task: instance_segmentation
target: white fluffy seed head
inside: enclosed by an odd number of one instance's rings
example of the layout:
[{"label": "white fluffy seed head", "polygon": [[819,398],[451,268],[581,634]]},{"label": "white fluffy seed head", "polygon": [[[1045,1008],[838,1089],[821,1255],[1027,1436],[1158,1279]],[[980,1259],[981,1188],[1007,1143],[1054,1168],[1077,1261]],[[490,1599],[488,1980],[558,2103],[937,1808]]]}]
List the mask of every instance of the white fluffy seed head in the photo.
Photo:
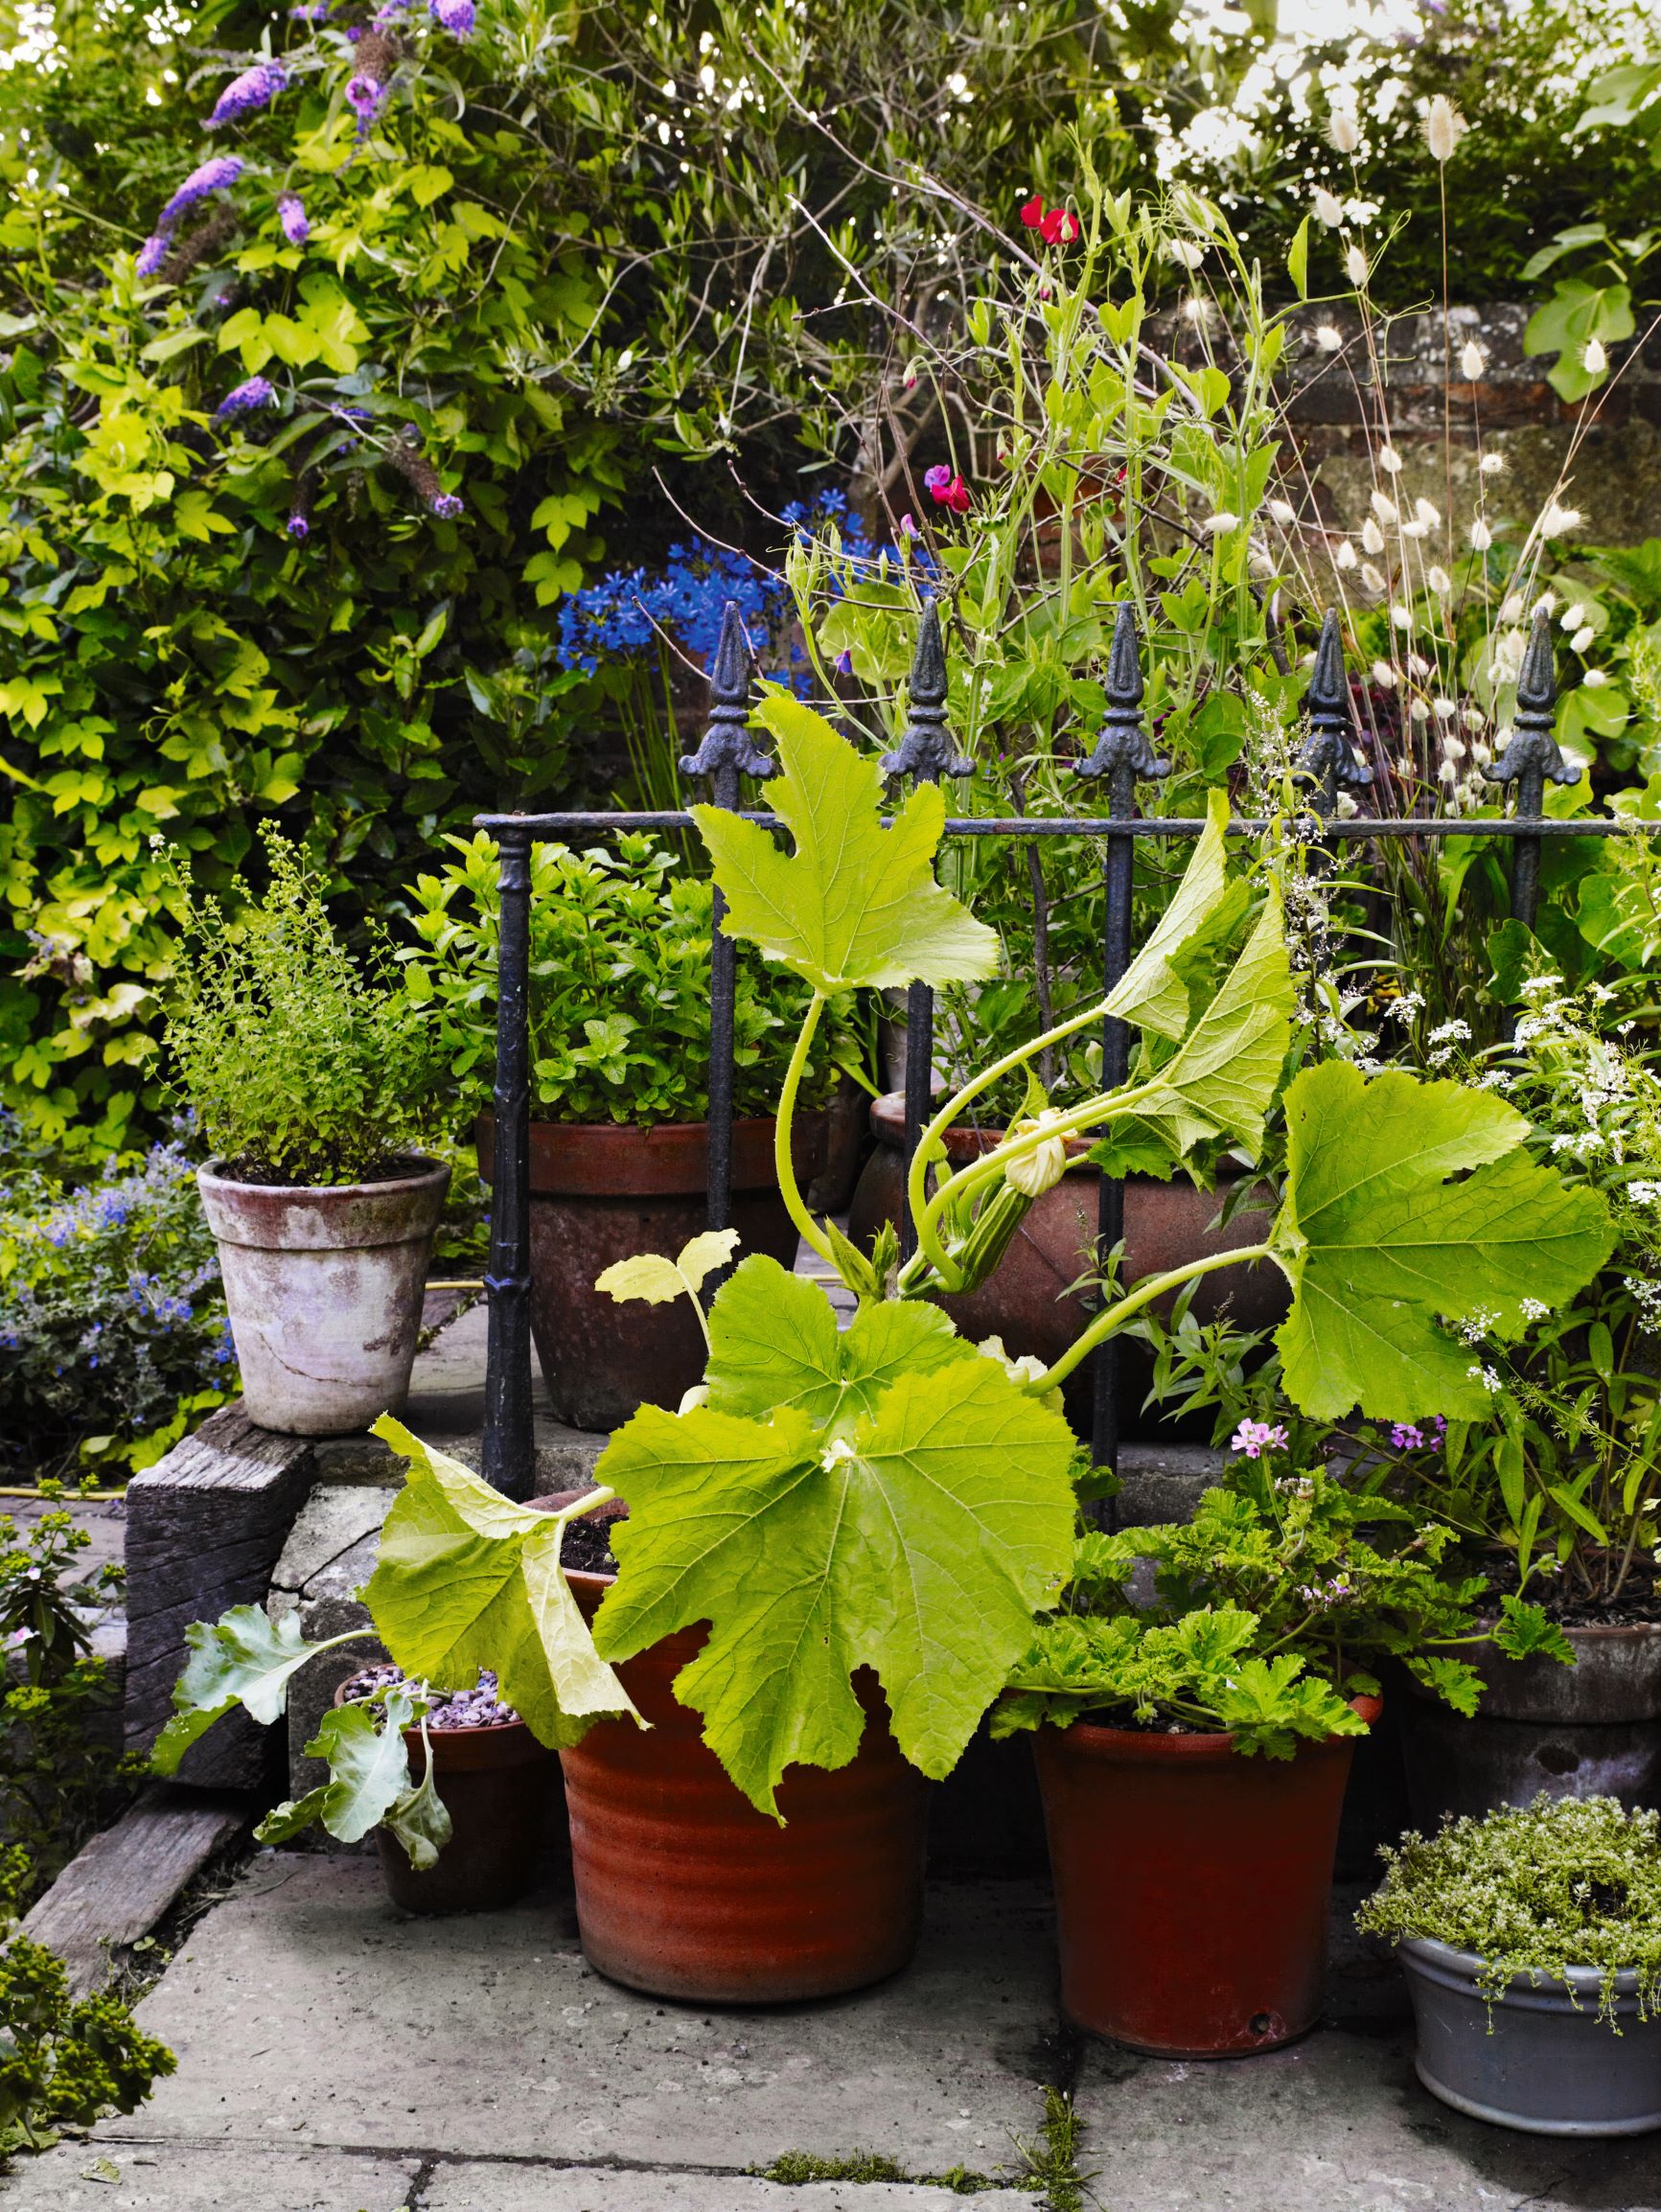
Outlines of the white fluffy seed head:
[{"label": "white fluffy seed head", "polygon": [[1398,474],[1404,465],[1398,451],[1387,444],[1379,449],[1377,459],[1378,467],[1390,475]]},{"label": "white fluffy seed head", "polygon": [[1577,601],[1565,609],[1560,617],[1560,625],[1566,631],[1572,631],[1580,628],[1586,621],[1587,611],[1584,603]]},{"label": "white fluffy seed head", "polygon": [[1316,187],[1313,194],[1313,208],[1318,220],[1328,228],[1338,229],[1344,220],[1344,210],[1336,196],[1325,188]]},{"label": "white fluffy seed head", "polygon": [[1572,651],[1579,655],[1583,655],[1595,640],[1596,633],[1592,625],[1584,625],[1573,634],[1569,642]]},{"label": "white fluffy seed head", "polygon": [[1405,634],[1411,632],[1414,618],[1411,608],[1403,604],[1396,604],[1391,607],[1390,617],[1393,626]]},{"label": "white fluffy seed head", "polygon": [[1399,520],[1398,511],[1394,501],[1380,490],[1375,489],[1371,495],[1372,512],[1381,524],[1394,527]]},{"label": "white fluffy seed head", "polygon": [[1426,140],[1433,158],[1441,165],[1451,159],[1466,126],[1461,113],[1444,95],[1438,94],[1431,100],[1426,113],[1425,129]]},{"label": "white fluffy seed head", "polygon": [[1401,534],[1405,538],[1417,541],[1425,539],[1429,534],[1430,526],[1418,518],[1404,522],[1401,526]]},{"label": "white fluffy seed head", "polygon": [[1492,533],[1486,521],[1479,516],[1472,521],[1469,531],[1469,541],[1472,547],[1479,552],[1488,550],[1492,544]]},{"label": "white fluffy seed head", "polygon": [[1486,368],[1486,357],[1480,346],[1473,340],[1467,340],[1460,353],[1460,365],[1462,373],[1468,382],[1480,380]]},{"label": "white fluffy seed head", "polygon": [[1367,553],[1375,557],[1381,555],[1385,548],[1384,536],[1377,520],[1371,514],[1364,522],[1362,532],[1362,544]]},{"label": "white fluffy seed head", "polygon": [[1416,518],[1428,528],[1434,528],[1440,525],[1442,518],[1441,513],[1434,503],[1427,498],[1421,496],[1416,499],[1415,506]]},{"label": "white fluffy seed head", "polygon": [[1426,570],[1426,583],[1429,589],[1439,597],[1448,597],[1452,590],[1452,580],[1447,571],[1439,565],[1433,565]]},{"label": "white fluffy seed head", "polygon": [[1335,555],[1335,565],[1342,570],[1353,570],[1357,565],[1357,557],[1354,546],[1350,541],[1346,540],[1339,546]]},{"label": "white fluffy seed head", "polygon": [[[1438,695],[1431,700],[1432,710],[1440,721],[1451,721],[1457,713],[1457,702],[1444,695]],[[1452,751],[1458,741],[1451,736],[1444,741],[1448,749]]]},{"label": "white fluffy seed head", "polygon": [[1204,518],[1200,526],[1206,534],[1218,537],[1231,534],[1239,528],[1240,517],[1231,511],[1220,510]]},{"label": "white fluffy seed head", "polygon": [[1432,673],[1432,663],[1416,651],[1407,656],[1406,665],[1410,674],[1420,681]]},{"label": "white fluffy seed head", "polygon": [[1606,672],[1599,669],[1588,669],[1583,675],[1582,681],[1587,687],[1598,688],[1608,683],[1610,680]]},{"label": "white fluffy seed head", "polygon": [[1360,579],[1364,587],[1372,593],[1382,595],[1387,589],[1387,581],[1383,574],[1370,563],[1362,564],[1360,571]]},{"label": "white fluffy seed head", "polygon": [[1566,535],[1580,527],[1583,518],[1580,511],[1564,506],[1554,499],[1541,517],[1538,527],[1541,537],[1549,539]]},{"label": "white fluffy seed head", "polygon": [[1329,324],[1323,324],[1317,328],[1314,334],[1315,343],[1323,353],[1335,353],[1341,349],[1343,341],[1340,334],[1336,328]]},{"label": "white fluffy seed head", "polygon": [[1369,279],[1370,271],[1367,255],[1359,243],[1351,243],[1347,250],[1345,258],[1345,271],[1350,282],[1358,288],[1366,287]]},{"label": "white fluffy seed head", "polygon": [[1394,666],[1386,661],[1379,659],[1373,662],[1372,673],[1373,682],[1383,689],[1394,689],[1399,683],[1399,677]]},{"label": "white fluffy seed head", "polygon": [[1583,364],[1588,373],[1601,376],[1607,368],[1607,354],[1601,340],[1594,336],[1587,341],[1582,354]]},{"label": "white fluffy seed head", "polygon": [[1287,501],[1280,498],[1273,498],[1268,503],[1268,513],[1275,521],[1284,527],[1291,527],[1297,520],[1296,509]]},{"label": "white fluffy seed head", "polygon": [[1478,467],[1484,475],[1496,475],[1505,470],[1507,463],[1504,455],[1496,450],[1485,453]]},{"label": "white fluffy seed head", "polygon": [[1416,724],[1424,725],[1429,719],[1430,710],[1427,703],[1422,699],[1415,698],[1409,703],[1408,711],[1411,718]]},{"label": "white fluffy seed head", "polygon": [[1520,620],[1524,611],[1525,603],[1521,594],[1512,592],[1502,602],[1499,616],[1501,622],[1508,625],[1514,624]]},{"label": "white fluffy seed head", "polygon": [[1356,151],[1361,144],[1361,132],[1358,119],[1351,110],[1336,108],[1329,113],[1327,133],[1329,142],[1337,152],[1349,155]]}]

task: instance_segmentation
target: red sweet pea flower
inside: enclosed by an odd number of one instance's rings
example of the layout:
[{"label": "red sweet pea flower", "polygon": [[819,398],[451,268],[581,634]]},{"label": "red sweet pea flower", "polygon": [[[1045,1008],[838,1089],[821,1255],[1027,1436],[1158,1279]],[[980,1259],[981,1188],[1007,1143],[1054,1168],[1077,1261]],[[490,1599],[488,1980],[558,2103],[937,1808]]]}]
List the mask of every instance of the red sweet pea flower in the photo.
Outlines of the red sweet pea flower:
[{"label": "red sweet pea flower", "polygon": [[953,512],[960,514],[969,511],[972,495],[960,476],[945,464],[933,466],[924,475],[924,484],[935,502]]},{"label": "red sweet pea flower", "polygon": [[1046,212],[1042,196],[1036,193],[1020,208],[1020,215],[1023,224],[1029,229],[1040,229],[1045,221]]},{"label": "red sweet pea flower", "polygon": [[1080,236],[1080,226],[1076,219],[1064,209],[1056,208],[1044,215],[1040,227],[1043,238],[1050,245],[1071,243]]}]

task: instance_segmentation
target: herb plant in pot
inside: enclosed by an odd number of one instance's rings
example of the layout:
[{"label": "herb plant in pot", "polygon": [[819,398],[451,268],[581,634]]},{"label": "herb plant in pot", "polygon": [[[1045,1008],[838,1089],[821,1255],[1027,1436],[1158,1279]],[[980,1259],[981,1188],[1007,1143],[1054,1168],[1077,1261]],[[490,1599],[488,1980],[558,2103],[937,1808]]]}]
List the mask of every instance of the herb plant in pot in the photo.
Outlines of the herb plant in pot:
[{"label": "herb plant in pot", "polygon": [[1569,992],[1549,973],[1521,985],[1525,1010],[1485,1076],[1531,1118],[1531,1148],[1572,1184],[1600,1194],[1608,1207],[1616,1240],[1607,1263],[1566,1309],[1535,1313],[1522,1342],[1496,1340],[1474,1315],[1469,1359],[1488,1396],[1482,1418],[1449,1421],[1442,1452],[1418,1456],[1416,1496],[1458,1532],[1468,1557],[1500,1588],[1528,1593],[1557,1624],[1561,1667],[1545,1655],[1484,1665],[1487,1688],[1476,1716],[1465,1719],[1412,1699],[1403,1720],[1408,1781],[1416,1823],[1428,1830],[1445,1816],[1530,1803],[1537,1795],[1613,1795],[1628,1806],[1661,1807],[1661,1080],[1628,1032],[1649,993],[1644,982]]},{"label": "herb plant in pot", "polygon": [[[611,1429],[646,1402],[675,1404],[702,1371],[702,1340],[688,1312],[669,1303],[640,1316],[627,1332],[593,1281],[609,1263],[643,1250],[677,1250],[705,1220],[712,886],[657,839],[623,834],[611,851],[537,846],[531,860],[531,1299],[533,1333],[555,1417],[581,1428]],[[494,1120],[486,1109],[494,1062],[498,892],[496,844],[483,834],[450,841],[456,858],[414,887],[415,925],[423,949],[404,953],[405,989],[432,1023],[452,1075],[479,1108],[480,1172],[494,1175]],[[777,1189],[772,1108],[787,1064],[802,995],[794,980],[741,963],[737,979],[732,1218],[748,1248],[791,1262],[797,1234]],[[816,1164],[822,1122],[809,1115],[796,1132],[793,1171],[805,1178]],[[821,1046],[803,1076],[807,1097],[817,1103],[832,1079],[830,1055]]]},{"label": "herb plant in pot", "polygon": [[407,1394],[429,1256],[449,1181],[449,1168],[418,1151],[434,1119],[440,1070],[426,1025],[400,988],[379,945],[361,967],[332,927],[317,880],[294,846],[268,828],[269,890],[233,918],[173,879],[186,925],[167,1028],[180,1085],[215,1155],[197,1174],[203,1208],[215,1237],[248,1417],[261,1427],[306,1436],[357,1431]]},{"label": "herb plant in pot", "polygon": [[320,1653],[373,1637],[393,1653],[394,1664],[372,1666],[342,1684],[306,1754],[329,1763],[329,1780],[267,1814],[256,1832],[263,1843],[281,1844],[315,1822],[345,1843],[374,1833],[389,1898],[417,1914],[493,1909],[511,1903],[532,1881],[542,1844],[556,1747],[580,1736],[597,1714],[630,1714],[629,1694],[599,1659],[560,1564],[567,1523],[605,1505],[611,1493],[598,1489],[553,1509],[512,1505],[459,1463],[427,1447],[386,1417],[375,1428],[407,1462],[406,1482],[386,1521],[377,1568],[363,1593],[372,1625],[314,1644],[303,1640],[292,1612],[274,1620],[248,1604],[187,1631],[192,1656],[173,1692],[175,1712],[151,1755],[156,1772],[171,1775],[189,1747],[235,1704],[265,1725],[283,1716],[292,1677]]},{"label": "herb plant in pot", "polygon": [[1661,2129],[1661,1844],[1655,1809],[1629,1812],[1613,1798],[1554,1799],[1542,1793],[1533,1805],[1453,1821],[1430,1841],[1411,1835],[1389,1859],[1384,1882],[1357,1915],[1361,1927],[1395,1940],[1407,1977],[1418,2027],[1417,2072],[1430,2092],[1460,2110],[1499,2125],[1545,2134],[1616,2136]]},{"label": "herb plant in pot", "polygon": [[[1289,1050],[1292,988],[1272,872],[1239,895],[1230,886],[1221,797],[1165,920],[1118,991],[1048,1037],[1158,1009],[1131,1081],[1060,1112],[1034,1104],[997,1148],[952,1168],[944,1134],[982,1091],[1039,1053],[1046,1038],[1003,1056],[940,1107],[911,1167],[917,1251],[903,1263],[889,1235],[867,1256],[806,1209],[790,1169],[790,1123],[817,1025],[837,993],[976,975],[993,956],[992,940],[932,879],[944,802],[926,786],[883,828],[879,772],[803,704],[773,695],[760,708],[783,767],[764,795],[796,842],[790,854],[739,817],[696,810],[728,908],[726,928],[801,976],[812,991],[778,1108],[778,1184],[799,1231],[857,1296],[856,1319],[842,1332],[824,1291],[762,1255],[745,1257],[710,1303],[705,1378],[677,1413],[647,1405],[614,1436],[596,1472],[628,1506],[610,1532],[616,1577],[593,1594],[595,1646],[662,1723],[663,1744],[600,1723],[565,1756],[580,1922],[593,1961],[621,1979],[683,1996],[790,1996],[842,1987],[905,1954],[920,1873],[920,1819],[908,1811],[889,1746],[926,1777],[949,1772],[1072,1572],[1076,1517],[1073,1452],[1056,1388],[1098,1342],[1186,1283],[1242,1260],[1273,1260],[1294,1292],[1282,1340],[1290,1391],[1315,1407],[1417,1404],[1427,1376],[1473,1398],[1461,1349],[1436,1319],[1483,1296],[1562,1298],[1607,1249],[1603,1205],[1512,1154],[1525,1124],[1498,1100],[1398,1074],[1371,1084],[1344,1065],[1306,1070],[1289,1089],[1290,1164],[1280,1215],[1256,1247],[1191,1259],[1119,1297],[1050,1368],[967,1342],[930,1296],[974,1289],[997,1264],[1039,1191],[1061,1178],[1069,1138],[1136,1120],[1174,1152],[1224,1140],[1256,1155]],[[880,1951],[845,1909],[849,1894],[874,1902],[876,1843],[840,1857],[881,1784],[888,1866],[912,1865],[909,1906],[896,1875],[880,1889],[895,1928]],[[811,1980],[778,1953],[771,1887],[784,1884],[787,1850],[814,1866],[794,1911],[824,1927]],[[645,1255],[603,1279],[611,1294],[655,1299],[693,1286],[718,1256],[694,1247],[678,1260]],[[1361,1725],[1344,1696],[1313,1684],[1320,1738]],[[1367,1298],[1385,1303],[1391,1320],[1358,1340],[1350,1313]],[[672,1701],[702,1716],[702,1746],[669,1727]],[[1366,1199],[1355,1201],[1357,1158],[1377,1164]],[[1183,960],[1200,932],[1213,957]],[[744,1879],[729,1878],[742,1825]],[[711,1965],[710,1924],[727,1950]]]},{"label": "herb plant in pot", "polygon": [[[1378,1662],[1396,1655],[1436,1694],[1471,1708],[1481,1681],[1452,1650],[1480,1640],[1472,1607],[1482,1584],[1442,1570],[1449,1535],[1364,1486],[1358,1493],[1323,1469],[1275,1473],[1284,1430],[1260,1429],[1227,1487],[1208,1491],[1191,1522],[1083,1536],[1064,1601],[1044,1624],[994,1715],[994,1733],[1033,1730],[1055,1881],[1066,2012],[1079,2025],[1150,2051],[1195,2058],[1267,2049],[1307,2030],[1319,2015],[1333,1857],[1353,1741],[1379,1717]],[[1544,1630],[1534,1609],[1509,1601],[1503,1634],[1521,1648]]]}]

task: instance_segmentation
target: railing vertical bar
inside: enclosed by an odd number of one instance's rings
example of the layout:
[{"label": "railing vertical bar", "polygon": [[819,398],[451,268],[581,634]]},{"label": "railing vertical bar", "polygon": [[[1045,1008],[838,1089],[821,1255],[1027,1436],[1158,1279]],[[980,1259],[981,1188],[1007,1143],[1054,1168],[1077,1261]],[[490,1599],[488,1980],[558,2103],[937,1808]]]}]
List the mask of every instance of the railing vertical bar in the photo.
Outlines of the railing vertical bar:
[{"label": "railing vertical bar", "polygon": [[[697,752],[680,758],[681,773],[705,779],[712,805],[730,811],[738,810],[741,774],[766,775],[773,764],[753,746],[750,734],[751,658],[737,603],[727,601],[709,679],[710,703],[708,724]],[[713,895],[710,992],[710,1035],[706,1083],[706,1226],[719,1230],[732,1226],[731,1187],[737,945],[721,927],[727,908],[718,886]],[[711,1289],[722,1279],[710,1278]]]},{"label": "railing vertical bar", "polygon": [[[1489,783],[1514,786],[1514,818],[1520,821],[1538,821],[1543,815],[1545,781],[1571,784],[1579,780],[1580,770],[1566,761],[1555,738],[1557,688],[1550,610],[1537,607],[1517,685],[1514,735],[1502,757],[1487,772]],[[1511,897],[1511,915],[1533,931],[1537,912],[1542,837],[1518,833],[1512,840]]]},{"label": "railing vertical bar", "polygon": [[[1077,771],[1085,778],[1106,777],[1109,824],[1136,818],[1138,781],[1165,777],[1170,765],[1153,754],[1142,717],[1143,683],[1134,609],[1122,603],[1117,617],[1106,682],[1107,713],[1094,750]],[[1104,866],[1103,991],[1110,995],[1130,968],[1133,945],[1134,837],[1108,828]],[[1119,1444],[1119,1343],[1112,1338],[1092,1354],[1092,1459],[1097,1468],[1116,1470]],[[1121,1178],[1104,1175],[1099,1180],[1096,1264],[1104,1273],[1124,1234],[1124,1185]],[[1128,1075],[1130,1029],[1122,1020],[1110,1014],[1104,1022],[1102,1040],[1102,1088],[1109,1091],[1123,1083]]]},{"label": "railing vertical bar", "polygon": [[[915,785],[971,773],[974,763],[955,753],[946,719],[947,675],[937,605],[931,598],[923,606],[909,687],[908,721],[898,748],[881,758],[883,772],[893,779],[910,775]],[[908,1168],[933,1109],[933,1085],[934,994],[931,985],[915,980],[908,986],[905,1102],[905,1161]],[[909,1256],[916,1245],[906,1184],[902,1184],[900,1233],[902,1256]]]},{"label": "railing vertical bar", "polygon": [[532,1494],[536,1468],[532,1403],[530,1297],[529,1015],[530,832],[507,828],[498,838],[497,1033],[494,1106],[494,1151],[489,1269],[485,1280],[489,1298],[486,1388],[480,1467],[485,1480],[512,1499],[524,1500]]}]

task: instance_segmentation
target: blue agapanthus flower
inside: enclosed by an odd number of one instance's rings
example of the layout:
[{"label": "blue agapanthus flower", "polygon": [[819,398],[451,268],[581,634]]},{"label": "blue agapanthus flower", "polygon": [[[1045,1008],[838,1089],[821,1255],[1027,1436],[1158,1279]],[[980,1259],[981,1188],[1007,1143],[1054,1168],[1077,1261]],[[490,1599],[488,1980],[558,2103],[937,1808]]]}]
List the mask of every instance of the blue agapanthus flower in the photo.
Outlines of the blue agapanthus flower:
[{"label": "blue agapanthus flower", "polygon": [[[736,603],[747,632],[770,665],[767,674],[804,691],[810,679],[807,657],[793,634],[794,606],[783,569],[701,539],[672,547],[662,568],[611,572],[594,585],[566,598],[560,611],[558,654],[562,666],[593,675],[601,662],[645,655],[667,639],[705,665],[712,658],[727,603]],[[792,503],[779,518],[794,538],[836,524],[845,551],[862,561],[874,558],[862,525],[842,493],[826,490],[809,503]]]}]

